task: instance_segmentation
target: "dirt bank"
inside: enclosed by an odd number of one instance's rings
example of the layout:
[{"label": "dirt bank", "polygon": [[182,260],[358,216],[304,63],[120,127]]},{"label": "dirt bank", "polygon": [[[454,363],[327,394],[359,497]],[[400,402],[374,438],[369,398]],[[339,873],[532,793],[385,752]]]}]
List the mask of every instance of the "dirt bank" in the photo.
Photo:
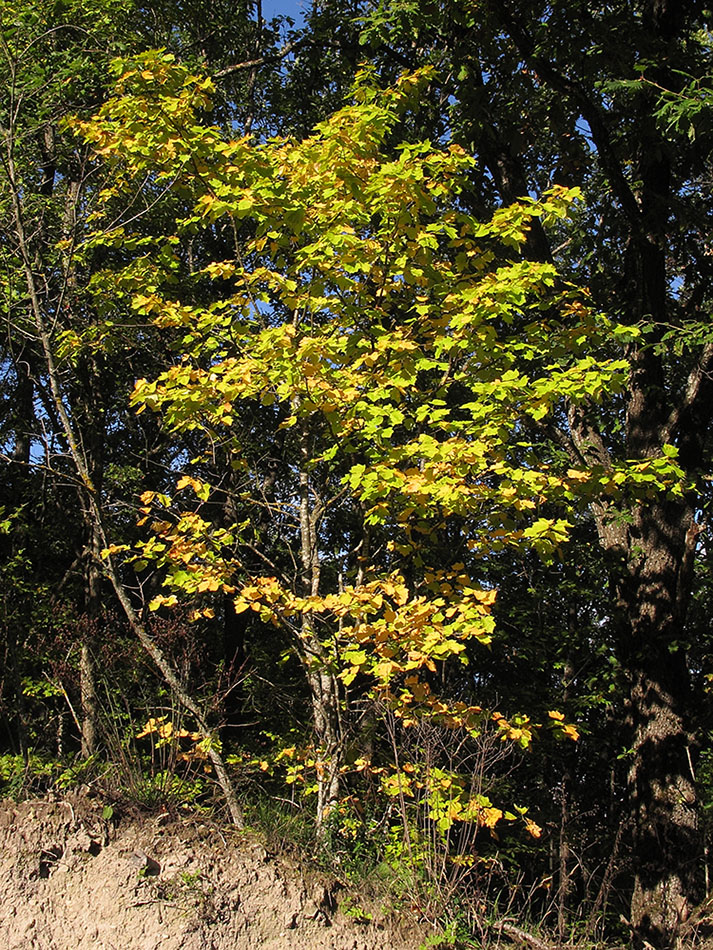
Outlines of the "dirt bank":
[{"label": "dirt bank", "polygon": [[256,837],[232,832],[195,819],[178,821],[163,816],[122,820],[119,824],[102,819],[102,806],[77,796],[61,802],[0,802],[0,950],[254,950],[415,950],[427,935],[383,919],[361,924],[339,910],[345,896],[328,878],[306,875],[289,859],[272,857]]}]

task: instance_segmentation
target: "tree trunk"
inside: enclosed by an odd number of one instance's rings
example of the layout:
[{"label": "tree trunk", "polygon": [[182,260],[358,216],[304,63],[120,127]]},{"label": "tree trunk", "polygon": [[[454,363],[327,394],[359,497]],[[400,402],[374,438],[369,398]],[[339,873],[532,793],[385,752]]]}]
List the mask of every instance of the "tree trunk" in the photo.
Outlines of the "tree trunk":
[{"label": "tree trunk", "polygon": [[631,905],[631,923],[641,946],[646,942],[656,947],[673,946],[678,929],[687,916],[695,896],[695,873],[699,865],[699,842],[695,787],[689,759],[689,742],[681,710],[681,696],[687,692],[687,667],[682,653],[672,654],[653,649],[647,660],[633,674],[631,697],[633,733],[632,761],[629,773],[629,791],[634,824],[635,879]]},{"label": "tree trunk", "polygon": [[98,720],[98,711],[95,668],[92,648],[85,633],[80,652],[80,678],[81,722],[81,755],[86,758],[94,754],[97,750]]},{"label": "tree trunk", "polygon": [[[557,929],[558,937],[561,942],[565,942],[568,920],[568,901],[571,889],[570,862],[571,858],[569,822],[572,775],[572,750],[564,752],[561,785],[560,818],[558,849]],[[568,655],[563,672],[563,686],[562,697],[563,709],[567,709],[570,696],[570,686],[575,674],[573,658]],[[576,610],[570,607],[570,630],[576,625]]]},{"label": "tree trunk", "polygon": [[[326,651],[316,631],[314,617],[308,612],[302,618],[301,644],[312,701],[313,723],[317,749],[317,779],[318,783],[317,824],[321,834],[325,829],[325,821],[338,803],[342,744],[341,736],[339,684],[336,675],[330,669],[333,659]],[[318,596],[321,564],[317,534],[322,507],[318,502],[313,503],[307,464],[309,457],[309,434],[305,422],[301,433],[300,448],[302,467],[299,478],[300,506],[300,531],[303,592],[309,596]]]},{"label": "tree trunk", "polygon": [[[85,617],[80,656],[80,685],[82,740],[81,750],[83,756],[90,756],[97,751],[99,731],[99,712],[97,694],[97,674],[95,658],[101,639],[103,596],[101,557],[102,545],[98,526],[88,503],[85,489],[79,489],[79,503],[83,509],[86,535],[86,564],[84,582]],[[77,401],[86,462],[90,479],[100,506],[103,488],[106,434],[104,401],[101,376],[95,358],[81,362],[77,374],[80,386]]]},{"label": "tree trunk", "polygon": [[318,776],[317,825],[321,830],[329,816],[334,810],[339,800],[340,782],[341,746],[338,682],[334,675],[323,668],[307,674],[311,693],[315,735],[318,746],[317,766]]},{"label": "tree trunk", "polygon": [[[680,642],[689,601],[693,558],[699,532],[691,505],[684,499],[667,499],[660,494],[655,500],[630,507],[625,518],[602,500],[592,506],[602,547],[612,555],[613,585],[618,596],[614,612],[618,626],[618,652],[629,679],[627,746],[631,756],[628,778],[628,808],[633,837],[634,885],[631,904],[631,924],[637,946],[663,948],[674,946],[676,935],[698,895],[696,878],[701,848],[697,832],[697,800],[687,716],[690,710],[690,676],[684,645]],[[645,386],[657,375],[648,353],[634,361],[627,421],[629,457],[650,458],[660,455],[660,446],[672,438],[661,422],[661,406],[650,405],[656,389]],[[570,433],[585,463],[608,465],[608,453],[597,430],[588,424],[587,411],[579,407],[569,412]]]},{"label": "tree trunk", "polygon": [[685,649],[678,641],[683,628],[688,597],[686,571],[688,545],[696,541],[691,532],[692,514],[684,504],[660,502],[636,510],[630,541],[629,575],[620,590],[627,619],[622,647],[630,677],[631,764],[628,777],[630,805],[634,838],[635,879],[631,907],[631,923],[640,946],[670,947],[696,896],[696,875],[700,865],[697,801],[686,712],[690,707],[690,677]]},{"label": "tree trunk", "polygon": [[97,673],[95,657],[99,642],[100,629],[102,624],[102,595],[101,552],[102,546],[97,527],[87,510],[85,517],[89,538],[85,579],[85,622],[83,627],[80,653],[81,752],[84,757],[89,757],[97,751],[99,731],[99,711],[97,687]]}]

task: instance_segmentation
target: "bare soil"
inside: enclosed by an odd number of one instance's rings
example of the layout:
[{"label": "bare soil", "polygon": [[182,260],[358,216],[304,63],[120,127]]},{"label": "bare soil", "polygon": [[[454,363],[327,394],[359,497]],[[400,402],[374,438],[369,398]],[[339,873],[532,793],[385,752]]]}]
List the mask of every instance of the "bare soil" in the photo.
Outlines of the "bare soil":
[{"label": "bare soil", "polygon": [[351,904],[333,879],[308,873],[288,858],[271,856],[257,836],[228,830],[196,818],[181,821],[164,816],[127,818],[118,823],[102,819],[102,805],[80,795],[62,801],[0,802],[0,950],[254,950],[416,950],[427,935],[415,926],[376,918],[361,924],[339,909]]}]

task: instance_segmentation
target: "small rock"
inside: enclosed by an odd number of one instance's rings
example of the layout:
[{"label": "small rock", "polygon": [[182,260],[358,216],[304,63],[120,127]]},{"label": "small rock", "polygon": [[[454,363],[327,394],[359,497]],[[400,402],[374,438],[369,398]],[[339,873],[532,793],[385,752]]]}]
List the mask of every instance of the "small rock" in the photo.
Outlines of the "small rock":
[{"label": "small rock", "polygon": [[320,914],[320,908],[313,900],[309,899],[304,903],[302,914],[305,919],[314,920]]},{"label": "small rock", "polygon": [[138,871],[142,871],[146,874],[153,875],[159,874],[161,869],[159,862],[149,856],[141,849],[134,850],[131,858],[132,864],[136,867]]}]

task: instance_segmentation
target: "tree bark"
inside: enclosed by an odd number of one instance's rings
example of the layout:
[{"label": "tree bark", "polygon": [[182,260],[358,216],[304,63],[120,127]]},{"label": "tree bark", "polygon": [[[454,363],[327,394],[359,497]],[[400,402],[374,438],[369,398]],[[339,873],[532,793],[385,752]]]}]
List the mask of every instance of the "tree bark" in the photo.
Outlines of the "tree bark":
[{"label": "tree bark", "polygon": [[[311,696],[314,730],[317,747],[318,776],[317,826],[322,834],[325,830],[325,822],[339,800],[341,753],[342,747],[341,736],[339,682],[332,668],[333,658],[327,654],[316,630],[314,616],[306,611],[302,619],[302,649]],[[317,533],[322,510],[319,503],[313,504],[309,474],[307,468],[309,457],[309,435],[307,423],[303,421],[300,440],[301,470],[299,476],[300,508],[300,531],[303,593],[308,596],[317,596],[319,592],[321,564]]]},{"label": "tree bark", "polygon": [[[634,884],[631,905],[631,925],[638,946],[670,947],[697,896],[696,872],[700,864],[696,789],[692,766],[691,741],[687,719],[690,708],[690,675],[684,644],[680,643],[690,596],[691,564],[698,534],[691,505],[684,499],[658,499],[631,507],[625,520],[603,502],[592,506],[601,545],[611,556],[619,657],[629,677],[626,743],[631,757],[628,775],[628,806],[633,838]],[[636,390],[649,375],[634,372],[628,422],[630,454],[644,458],[659,455],[664,438],[658,421],[654,422],[651,408]],[[573,442],[584,463],[607,465],[606,449],[596,430],[588,424],[586,412],[581,407],[568,415]]]},{"label": "tree bark", "polygon": [[89,511],[85,515],[89,537],[86,555],[87,559],[85,582],[85,620],[80,651],[81,754],[86,758],[97,752],[99,732],[99,712],[95,655],[98,644],[98,630],[101,623],[101,546],[97,528],[93,523]]},{"label": "tree bark", "polygon": [[684,646],[678,642],[683,628],[687,591],[681,591],[687,544],[691,543],[692,512],[683,504],[659,502],[635,510],[630,546],[628,575],[621,584],[620,597],[626,619],[621,646],[630,678],[629,715],[631,754],[628,782],[634,840],[635,878],[631,907],[631,923],[640,945],[671,946],[697,895],[697,876],[701,846],[698,833],[697,797],[687,716],[690,705],[690,675]]}]

